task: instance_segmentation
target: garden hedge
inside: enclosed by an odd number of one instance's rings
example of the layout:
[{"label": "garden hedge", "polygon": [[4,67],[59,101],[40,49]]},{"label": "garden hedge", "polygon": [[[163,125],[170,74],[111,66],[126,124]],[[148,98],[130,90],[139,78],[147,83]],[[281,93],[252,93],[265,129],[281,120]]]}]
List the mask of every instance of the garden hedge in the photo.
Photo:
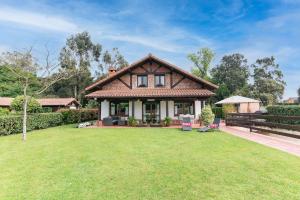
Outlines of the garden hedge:
[{"label": "garden hedge", "polygon": [[[294,105],[276,105],[274,106],[269,106],[266,108],[268,112],[269,115],[289,116],[300,116],[300,106]],[[273,120],[269,120],[271,121],[279,123],[290,124],[300,124],[300,121],[294,120],[283,120],[279,118],[280,119]]]},{"label": "garden hedge", "polygon": [[[38,129],[42,129],[50,127],[58,126],[62,124],[62,114],[60,113],[40,113],[38,114],[34,114],[28,115],[27,122],[27,131],[35,130]],[[22,132],[22,122],[23,120],[22,115],[8,115],[6,116],[1,116],[0,119],[0,135],[8,135]]]},{"label": "garden hedge", "polygon": [[76,110],[68,109],[62,109],[58,111],[58,112],[62,114],[63,118],[63,123],[66,124],[76,123],[88,121],[95,120],[98,118],[98,110],[96,109],[80,109]]}]

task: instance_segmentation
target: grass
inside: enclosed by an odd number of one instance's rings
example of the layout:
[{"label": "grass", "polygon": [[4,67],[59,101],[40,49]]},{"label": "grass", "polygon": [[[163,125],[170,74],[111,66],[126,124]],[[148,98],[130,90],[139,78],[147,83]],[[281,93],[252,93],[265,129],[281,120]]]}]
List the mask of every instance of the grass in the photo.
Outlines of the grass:
[{"label": "grass", "polygon": [[125,199],[252,199],[300,199],[300,159],[295,156],[232,136],[221,132],[216,133],[200,134],[195,131],[186,133],[176,129],[147,128],[101,129],[74,129],[70,125],[31,132],[28,136],[28,141],[22,143],[20,134],[0,138],[0,199]]}]

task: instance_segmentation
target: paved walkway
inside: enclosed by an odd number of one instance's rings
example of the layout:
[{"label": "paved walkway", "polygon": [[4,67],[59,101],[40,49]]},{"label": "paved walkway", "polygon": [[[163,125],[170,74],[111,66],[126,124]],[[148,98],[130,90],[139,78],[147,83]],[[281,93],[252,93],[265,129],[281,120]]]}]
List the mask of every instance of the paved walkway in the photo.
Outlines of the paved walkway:
[{"label": "paved walkway", "polygon": [[[266,146],[281,150],[286,152],[300,157],[300,143],[294,142],[280,138],[275,137],[251,132],[250,133],[249,129],[237,127],[232,127],[223,125],[219,128],[223,131],[231,134],[248,140],[253,141]],[[298,140],[300,139],[295,139]]]}]

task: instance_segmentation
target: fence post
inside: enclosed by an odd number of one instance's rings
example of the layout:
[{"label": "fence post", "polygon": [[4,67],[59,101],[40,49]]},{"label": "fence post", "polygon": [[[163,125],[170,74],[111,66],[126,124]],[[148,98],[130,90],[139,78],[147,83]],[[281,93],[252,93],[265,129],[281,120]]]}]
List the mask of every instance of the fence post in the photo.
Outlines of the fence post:
[{"label": "fence post", "polygon": [[249,118],[249,122],[250,128],[249,126],[250,130],[250,134],[252,131],[252,115],[250,113]]}]

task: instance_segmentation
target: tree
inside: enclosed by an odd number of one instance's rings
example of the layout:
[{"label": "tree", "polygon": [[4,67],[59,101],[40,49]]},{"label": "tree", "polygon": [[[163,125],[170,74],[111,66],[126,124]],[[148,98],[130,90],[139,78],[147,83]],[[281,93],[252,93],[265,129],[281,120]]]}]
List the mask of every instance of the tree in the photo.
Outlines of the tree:
[{"label": "tree", "polygon": [[213,59],[215,54],[214,53],[211,49],[207,48],[201,48],[200,50],[195,53],[188,54],[188,59],[192,61],[194,65],[193,69],[192,67],[192,72],[195,76],[206,79],[209,79],[208,73],[209,71],[210,65]]},{"label": "tree", "polygon": [[212,78],[213,82],[220,85],[223,84],[228,88],[230,95],[237,91],[242,89],[243,88],[247,87],[249,76],[250,76],[249,67],[247,64],[247,59],[245,59],[243,55],[236,53],[238,54],[226,55],[221,59],[221,63],[211,70]]},{"label": "tree", "polygon": [[275,63],[275,59],[272,55],[272,57],[266,57],[261,59],[257,59],[256,63],[255,63],[251,65],[253,69],[253,78],[254,82],[253,87],[253,93],[255,97],[260,99],[264,105],[268,105],[273,104],[277,102],[282,98],[284,91],[286,83],[283,79],[283,74],[279,67],[279,65]]},{"label": "tree", "polygon": [[298,97],[298,103],[300,103],[300,86],[298,90],[297,89]]},{"label": "tree", "polygon": [[[7,68],[8,67],[0,66],[0,96],[3,97],[15,97],[19,95],[22,95],[23,91],[22,90],[22,84],[19,79],[20,78],[13,73]],[[28,92],[33,92],[38,90],[40,86],[40,81],[37,76],[36,74],[32,74],[31,80],[30,91]],[[18,71],[19,74],[23,73],[22,71]],[[20,69],[14,69],[17,70],[22,70]]]},{"label": "tree", "polygon": [[121,55],[118,49],[119,48],[113,48],[111,53],[107,50],[103,53],[102,60],[102,61],[99,65],[99,69],[101,70],[96,72],[98,77],[98,78],[105,77],[106,74],[109,67],[112,67],[116,69],[117,70],[119,70],[123,68],[128,66],[128,63],[123,56],[124,55]]},{"label": "tree", "polygon": [[[58,81],[67,79],[73,76],[74,72],[70,70],[66,69],[59,68],[57,64],[52,64],[50,61],[50,56],[49,51],[47,51],[46,60],[46,64],[42,66],[37,63],[35,58],[32,55],[32,47],[30,50],[23,52],[9,52],[3,53],[0,59],[0,66],[4,67],[9,70],[10,73],[17,77],[21,84],[24,98],[23,105],[23,121],[22,140],[25,141],[27,133],[27,120],[28,104],[31,100],[31,96],[37,96],[41,94],[49,88],[50,86]],[[43,78],[40,87],[38,91],[33,91],[31,87],[32,87],[32,83],[36,81],[36,77],[39,72]],[[49,76],[54,72],[56,72],[55,75]]]},{"label": "tree", "polygon": [[[42,111],[42,107],[38,101],[35,98],[31,97],[30,97],[28,101],[28,105],[27,110],[28,113],[38,113]],[[24,100],[25,100],[24,96],[17,96],[12,102],[10,106],[12,110],[20,112],[20,111],[24,112],[23,111]]]},{"label": "tree", "polygon": [[69,96],[73,96],[81,102],[82,102],[82,95],[81,91],[83,91],[85,87],[92,83],[93,79],[91,75],[90,69],[92,64],[99,65],[101,52],[103,47],[97,43],[93,43],[90,36],[88,32],[82,32],[67,38],[66,44],[61,50],[59,59],[62,68],[71,70],[75,72],[74,76],[66,82],[61,84],[66,84],[62,93],[71,93],[67,91],[71,91],[74,93]]}]

